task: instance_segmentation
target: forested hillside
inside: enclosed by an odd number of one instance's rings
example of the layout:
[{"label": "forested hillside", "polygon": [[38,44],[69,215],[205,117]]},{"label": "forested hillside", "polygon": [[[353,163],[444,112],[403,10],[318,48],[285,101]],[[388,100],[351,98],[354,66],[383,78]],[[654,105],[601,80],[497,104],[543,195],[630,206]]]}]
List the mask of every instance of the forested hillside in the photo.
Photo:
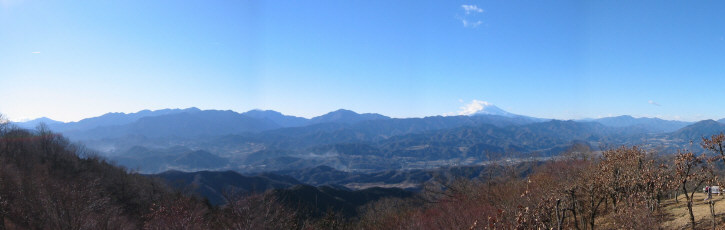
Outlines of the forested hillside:
[{"label": "forested hillside", "polygon": [[[293,229],[300,225],[294,212],[278,205],[272,197],[259,196],[249,197],[240,197],[223,208],[214,208],[202,200],[168,187],[165,182],[156,178],[129,172],[122,168],[113,165],[81,146],[70,144],[68,140],[59,135],[42,128],[31,131],[12,127],[3,121],[0,125],[0,229],[230,229],[234,228],[249,229],[267,228],[272,229]],[[267,214],[262,210],[269,207]]]},{"label": "forested hillside", "polygon": [[[302,184],[291,178],[272,174],[262,176],[246,177],[234,172],[207,172],[193,173],[169,172],[159,175],[146,175],[130,172],[107,161],[81,145],[72,144],[61,135],[51,132],[44,126],[31,130],[16,128],[3,120],[0,124],[0,229],[301,229],[318,228],[326,223],[322,218],[329,212],[356,216],[357,208],[370,202],[389,197],[412,197],[412,193],[397,189],[374,189],[355,191],[344,188],[323,187],[319,188]],[[313,195],[322,198],[312,203]]]}]

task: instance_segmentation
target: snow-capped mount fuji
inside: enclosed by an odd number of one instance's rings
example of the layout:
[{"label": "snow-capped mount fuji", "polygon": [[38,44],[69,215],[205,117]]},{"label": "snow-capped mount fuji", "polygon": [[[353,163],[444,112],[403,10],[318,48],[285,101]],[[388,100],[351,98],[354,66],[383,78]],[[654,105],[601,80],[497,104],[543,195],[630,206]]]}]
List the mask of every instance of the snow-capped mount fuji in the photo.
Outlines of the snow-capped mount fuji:
[{"label": "snow-capped mount fuji", "polygon": [[483,115],[494,115],[508,117],[515,117],[520,116],[503,110],[489,102],[485,101],[477,100],[470,101],[472,102],[461,107],[461,111],[458,111],[459,115],[466,115],[470,116]]},{"label": "snow-capped mount fuji", "polygon": [[481,105],[481,109],[472,114],[473,115],[495,115],[509,117],[516,117],[521,115],[514,114],[506,111],[492,104],[487,102],[483,102]]},{"label": "snow-capped mount fuji", "polygon": [[472,102],[462,107],[460,112],[459,110],[459,115],[478,116],[498,116],[517,119],[521,119],[525,120],[529,122],[541,122],[550,120],[546,119],[532,117],[511,113],[504,110],[487,101],[473,100]]}]

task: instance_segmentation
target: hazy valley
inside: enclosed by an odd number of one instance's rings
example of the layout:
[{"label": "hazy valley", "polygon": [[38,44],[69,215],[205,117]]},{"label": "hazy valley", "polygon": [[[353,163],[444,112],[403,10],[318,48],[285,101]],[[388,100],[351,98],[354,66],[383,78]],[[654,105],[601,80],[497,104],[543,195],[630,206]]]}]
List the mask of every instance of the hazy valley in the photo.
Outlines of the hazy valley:
[{"label": "hazy valley", "polygon": [[[711,120],[696,122],[671,121],[654,118],[635,118],[627,116],[565,121],[528,117],[509,113],[490,105],[476,114],[468,116],[440,116],[420,118],[392,118],[378,114],[361,114],[342,109],[309,119],[286,115],[270,110],[254,110],[242,113],[231,111],[188,109],[145,110],[135,113],[111,113],[70,123],[63,123],[44,118],[15,124],[21,127],[33,129],[42,122],[51,130],[61,133],[72,141],[82,143],[118,165],[143,173],[152,174],[173,170],[192,172],[206,170],[222,171],[230,170],[245,174],[273,172],[300,178],[299,174],[321,166],[329,167],[329,171],[361,176],[379,174],[392,171],[407,173],[462,166],[483,166],[492,162],[505,163],[542,160],[577,151],[593,151],[623,145],[638,145],[666,152],[685,147],[692,141],[698,141],[701,137],[725,131],[725,125]],[[319,181],[311,184],[331,183],[359,187],[368,184],[396,186],[404,181],[389,182],[389,178],[380,177],[377,181],[368,179]],[[413,181],[401,187],[419,187],[425,181]]]}]

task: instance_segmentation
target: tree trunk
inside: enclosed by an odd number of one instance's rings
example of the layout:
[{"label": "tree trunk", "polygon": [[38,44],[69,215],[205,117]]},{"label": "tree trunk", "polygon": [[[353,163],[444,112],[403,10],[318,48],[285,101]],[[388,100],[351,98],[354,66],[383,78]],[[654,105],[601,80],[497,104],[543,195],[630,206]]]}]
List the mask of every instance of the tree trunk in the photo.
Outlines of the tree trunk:
[{"label": "tree trunk", "polygon": [[676,203],[679,203],[678,197],[679,195],[679,190],[676,190],[675,193],[675,199]]},{"label": "tree trunk", "polygon": [[590,196],[592,196],[590,202],[590,221],[589,219],[590,230],[593,230],[594,228],[595,222],[596,212],[595,201],[593,197],[593,195]]},{"label": "tree trunk", "polygon": [[686,196],[687,201],[687,206],[690,218],[691,226],[692,229],[695,230],[695,220],[694,215],[692,209],[693,202],[694,198],[694,193],[693,196],[691,196],[687,192],[685,183],[683,183],[683,191]]},{"label": "tree trunk", "polygon": [[695,230],[695,222],[694,215],[692,209],[692,204],[693,202],[688,199],[687,204],[687,206],[689,213],[691,225],[692,230]]},{"label": "tree trunk", "polygon": [[710,210],[712,221],[712,229],[714,230],[716,227],[716,221],[714,207],[714,201],[711,199],[710,198],[709,204]]},{"label": "tree trunk", "polygon": [[562,229],[561,224],[562,226],[563,217],[563,213],[560,214],[560,204],[561,200],[557,199],[556,202],[556,209],[555,209],[557,221],[557,230],[561,230]]},{"label": "tree trunk", "polygon": [[610,196],[612,200],[613,209],[616,213],[617,209],[617,199],[616,194],[611,194]]},{"label": "tree trunk", "polygon": [[[577,211],[576,199],[574,198],[572,200],[572,208],[574,224],[575,228],[578,230],[580,229],[578,222]],[[572,197],[576,197],[573,195],[572,195]]]}]

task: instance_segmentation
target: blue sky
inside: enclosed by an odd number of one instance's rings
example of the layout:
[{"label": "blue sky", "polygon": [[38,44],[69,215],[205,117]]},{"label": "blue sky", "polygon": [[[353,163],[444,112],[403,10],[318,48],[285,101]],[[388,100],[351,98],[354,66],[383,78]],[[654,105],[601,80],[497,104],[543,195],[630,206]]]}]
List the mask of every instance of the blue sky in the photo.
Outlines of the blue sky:
[{"label": "blue sky", "polygon": [[273,109],[287,114],[310,117],[341,108],[362,112],[375,112],[394,117],[416,117],[457,113],[474,100],[488,101],[509,112],[531,116],[562,119],[592,118],[624,114],[686,120],[716,119],[725,118],[725,108],[720,101],[725,95],[725,15],[725,1],[678,2],[644,1],[232,1],[60,1],[0,0],[0,112],[13,120],[46,116],[57,120],[72,121],[109,112],[133,112],[144,109],[199,107],[203,109],[229,109],[242,112],[252,109]]}]

